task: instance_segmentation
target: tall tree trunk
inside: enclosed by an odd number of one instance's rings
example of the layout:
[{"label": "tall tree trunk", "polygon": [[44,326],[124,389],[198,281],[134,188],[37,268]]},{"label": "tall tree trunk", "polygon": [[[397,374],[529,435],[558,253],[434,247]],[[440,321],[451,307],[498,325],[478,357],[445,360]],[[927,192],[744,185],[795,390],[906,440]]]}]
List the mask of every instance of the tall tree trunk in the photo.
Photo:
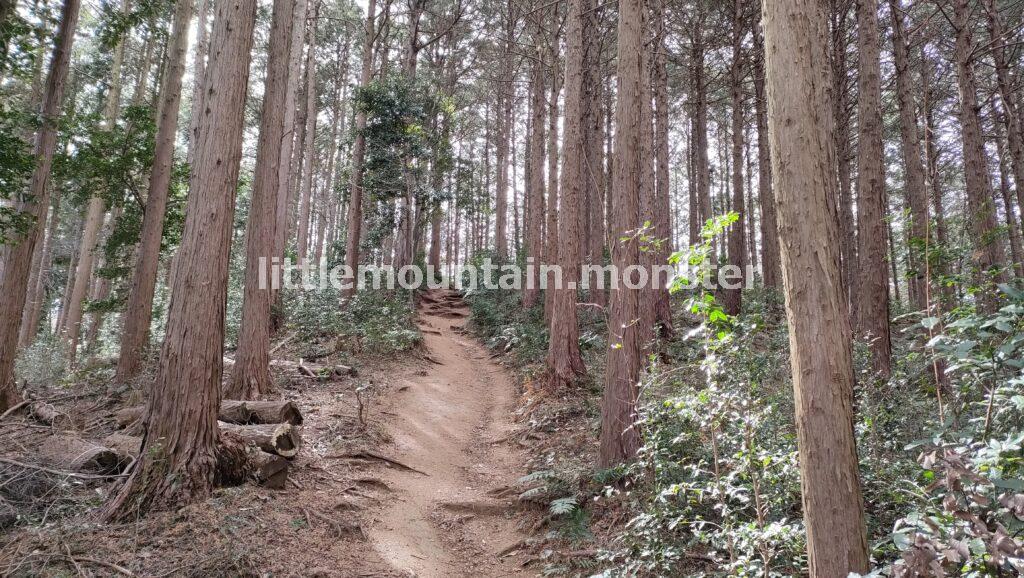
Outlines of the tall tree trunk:
[{"label": "tall tree trunk", "polygon": [[194,166],[194,158],[198,137],[198,128],[201,117],[203,80],[205,75],[206,59],[208,48],[208,22],[211,0],[198,0],[197,13],[197,31],[193,59],[192,73],[193,75],[191,108],[189,125],[187,155],[187,163],[189,167]]},{"label": "tall tree trunk", "polygon": [[80,10],[80,0],[65,0],[62,6],[60,20],[43,95],[41,111],[41,125],[36,135],[34,150],[35,165],[26,196],[18,200],[15,208],[35,219],[34,225],[7,253],[0,289],[0,411],[6,410],[16,403],[19,396],[15,386],[13,372],[21,321],[27,293],[27,286],[33,251],[44,230],[49,201],[49,181],[56,143],[58,124],[74,38]]},{"label": "tall tree trunk", "polygon": [[26,307],[22,319],[22,325],[19,337],[19,348],[27,347],[33,343],[37,334],[43,310],[47,299],[46,288],[52,264],[53,247],[57,239],[60,216],[61,196],[59,187],[53,191],[52,208],[50,212],[48,228],[45,235],[38,265],[38,270],[34,277],[34,286],[31,277],[29,287],[29,303]]},{"label": "tall tree trunk", "polygon": [[[105,200],[100,196],[92,196],[88,202],[85,225],[80,243],[80,257],[76,271],[66,323],[64,330],[68,340],[70,362],[74,365],[76,357],[88,287],[93,275],[99,232],[104,220],[106,209]],[[110,72],[111,83],[106,98],[104,113],[104,127],[109,130],[114,128],[120,112],[121,80],[121,71],[124,52],[124,42],[122,38],[115,47]],[[121,13],[127,12],[127,1],[121,0]]]},{"label": "tall tree trunk", "polygon": [[761,32],[760,17],[753,26],[755,52],[753,78],[755,97],[755,110],[758,141],[757,145],[758,157],[758,202],[761,214],[760,227],[762,243],[761,263],[763,283],[767,288],[782,289],[777,225],[771,168],[769,129],[767,119],[767,104],[765,92],[764,42]]},{"label": "tall tree trunk", "polygon": [[[161,101],[153,163],[149,181],[149,191],[142,223],[136,263],[132,277],[131,287],[124,315],[120,354],[115,378],[122,383],[134,377],[140,372],[144,352],[148,345],[155,288],[158,274],[160,249],[172,170],[182,84],[192,12],[191,2],[180,2],[176,5],[173,26],[169,42],[168,65],[163,78],[160,94]],[[194,108],[192,113],[201,116],[207,114],[204,103],[203,108]],[[194,134],[199,136],[199,125]],[[202,84],[202,78],[195,81]]]},{"label": "tall tree trunk", "polygon": [[702,13],[694,19],[693,38],[691,48],[691,85],[694,115],[693,120],[693,133],[691,145],[694,151],[694,188],[696,215],[695,230],[691,230],[691,242],[696,242],[700,237],[700,231],[712,216],[712,209],[710,185],[710,169],[707,151],[708,111],[707,92],[705,72],[704,25],[707,16]]},{"label": "tall tree trunk", "polygon": [[[640,158],[642,81],[643,77],[644,25],[646,6],[644,0],[619,0],[617,77],[618,81],[616,111],[613,218],[609,237],[612,243],[612,262],[620,271],[640,263],[639,244],[636,235],[630,233],[640,227],[639,212],[643,159]],[[640,291],[622,286],[611,288],[608,327],[608,345],[601,421],[599,467],[606,468],[633,459],[640,445],[639,431],[634,427],[641,360],[640,329],[638,325]]]},{"label": "tall tree trunk", "polygon": [[916,104],[913,94],[914,83],[910,68],[904,16],[900,0],[889,0],[892,16],[894,62],[896,71],[896,87],[900,118],[901,143],[905,169],[905,194],[910,210],[910,235],[908,243],[909,293],[911,306],[919,312],[926,308],[926,282],[924,271],[924,249],[928,226],[928,202],[919,133]]},{"label": "tall tree trunk", "polygon": [[[365,149],[365,132],[367,120],[365,111],[360,108],[356,111],[354,131],[355,136],[353,145],[350,178],[350,197],[347,223],[345,264],[354,274],[359,264],[359,249],[362,227],[363,194],[364,190],[363,184]],[[372,79],[373,69],[373,50],[375,35],[376,0],[368,0],[367,15],[364,28],[364,38],[361,59],[360,88],[368,86]],[[352,296],[357,288],[354,281],[342,292],[344,296]]]},{"label": "tall tree trunk", "polygon": [[858,259],[853,210],[853,195],[851,187],[851,130],[850,89],[848,75],[847,51],[849,43],[848,12],[853,2],[849,0],[834,0],[832,4],[832,28],[831,57],[833,88],[836,97],[833,104],[835,124],[834,137],[838,162],[837,173],[839,196],[839,223],[840,229],[842,269],[851,317],[855,318],[858,304],[857,289]]},{"label": "tall tree trunk", "polygon": [[[589,262],[593,265],[603,266],[606,243],[605,211],[607,182],[605,168],[604,139],[604,128],[605,116],[603,92],[602,43],[601,39],[588,37],[588,45],[586,59],[586,76],[589,94],[588,105],[588,146],[586,176],[591,192],[589,227]],[[588,297],[591,302],[603,307],[607,304],[607,294],[604,288],[598,288],[600,273],[596,273],[589,281],[591,287]],[[596,6],[587,16],[590,28],[597,31],[600,21],[600,6]]]},{"label": "tall tree trunk", "polygon": [[562,271],[562,284],[557,287],[549,287],[548,291],[553,293],[547,370],[550,387],[558,387],[572,384],[578,375],[586,373],[579,347],[579,331],[576,310],[576,302],[582,256],[581,205],[585,185],[583,171],[586,154],[584,132],[584,60],[583,19],[592,6],[589,0],[569,0],[566,25],[565,104],[561,181],[561,199],[558,261]]},{"label": "tall tree trunk", "polygon": [[849,322],[840,265],[835,162],[831,95],[829,91],[828,22],[823,3],[798,0],[764,1],[767,88],[772,160],[790,343],[804,517],[807,539],[809,575],[814,578],[836,577],[868,571],[869,561],[853,424],[853,370]]},{"label": "tall tree trunk", "polygon": [[274,254],[274,236],[276,201],[281,178],[282,142],[285,137],[284,113],[288,79],[288,67],[295,0],[275,0],[271,24],[264,98],[251,203],[246,232],[246,262],[242,316],[235,364],[230,380],[221,397],[231,399],[254,399],[271,391],[273,386],[269,370],[271,296],[270,292],[271,258]]},{"label": "tall tree trunk", "polygon": [[1006,33],[995,0],[984,0],[984,6],[987,13],[989,35],[992,46],[991,52],[995,67],[998,90],[1005,114],[1007,139],[1009,147],[1010,165],[1016,186],[1016,195],[1019,205],[1024,209],[1024,138],[1019,104],[1010,72],[1011,65],[1007,60],[1006,45],[1013,39],[1004,37]]},{"label": "tall tree trunk", "polygon": [[[545,192],[544,187],[545,121],[546,115],[544,68],[539,48],[541,43],[538,40],[538,54],[533,63],[530,85],[531,103],[531,126],[529,140],[529,152],[530,166],[528,188],[530,216],[527,221],[527,239],[526,246],[528,265],[532,262],[533,268],[528,270],[528,276],[523,293],[523,308],[528,309],[534,306],[539,295],[539,279],[537,272],[541,263],[546,262],[543,249],[544,201]],[[536,34],[540,34],[540,26],[538,22]]]},{"label": "tall tree trunk", "polygon": [[1004,135],[1003,126],[1009,122],[1004,110],[1002,116],[993,103],[992,110],[992,117],[995,130],[994,139],[996,143],[999,165],[999,184],[1000,194],[1004,207],[1004,217],[1008,233],[1013,266],[1011,270],[1016,277],[1022,276],[1022,267],[1024,267],[1024,249],[1022,249],[1019,231],[1019,222],[1014,205],[1014,200],[1010,193],[1010,163],[1007,152],[1007,147],[1004,143]]},{"label": "tall tree trunk", "polygon": [[106,520],[129,520],[152,509],[179,507],[182,503],[205,499],[212,490],[217,461],[219,392],[223,370],[223,347],[230,244],[243,133],[244,112],[256,10],[255,0],[216,0],[209,61],[204,81],[204,117],[201,121],[179,258],[179,271],[174,277],[166,331],[157,375],[142,419],[143,443],[136,466],[122,489],[105,505],[102,515]]},{"label": "tall tree trunk", "polygon": [[[976,80],[972,55],[974,51],[973,26],[971,21],[972,3],[968,0],[953,0],[956,33],[955,60],[959,92],[961,130],[968,217],[972,237],[975,247],[972,258],[978,283],[985,287],[992,279],[1000,283],[1004,277],[998,270],[1004,263],[1004,255],[999,237],[980,121],[980,106],[978,102]],[[995,308],[995,302],[990,291],[984,291],[980,300],[985,309]]]},{"label": "tall tree trunk", "polygon": [[[655,145],[656,176],[655,181],[654,231],[657,241],[654,262],[658,265],[665,265],[672,251],[671,212],[669,172],[669,113],[667,56],[665,14],[665,0],[654,0],[654,10],[653,17],[655,29],[654,55],[653,60],[654,113],[656,126]],[[655,287],[654,318],[661,335],[667,337],[673,333],[672,315],[668,286],[661,284]]]},{"label": "tall tree trunk", "polygon": [[[921,55],[922,110],[925,124],[924,139],[926,180],[935,217],[935,241],[940,249],[948,246],[944,214],[943,192],[939,174],[939,150],[935,142],[937,131],[935,117],[935,94],[932,84],[932,67],[926,51],[926,46],[921,46]],[[952,287],[943,281],[936,284],[939,290],[939,310],[945,310],[952,304],[953,292]],[[948,268],[944,258],[939,258],[929,265],[931,272],[927,280],[930,284],[933,279],[942,279],[948,275]]]},{"label": "tall tree trunk", "polygon": [[[511,86],[506,77],[500,80],[497,108],[497,141],[496,145],[497,179],[495,210],[496,225],[495,229],[497,258],[502,261],[508,257],[507,222],[507,197],[509,185],[508,159],[509,153],[509,138],[512,103]],[[509,53],[504,60],[508,61],[513,57]],[[506,42],[506,48],[510,50],[510,44]]]},{"label": "tall tree trunk", "polygon": [[858,229],[857,321],[856,328],[859,335],[865,337],[869,342],[874,370],[886,379],[891,372],[891,350],[889,324],[887,253],[887,230],[884,217],[887,213],[882,131],[880,53],[877,12],[879,0],[857,0],[859,71],[858,120],[859,124],[857,225]]},{"label": "tall tree trunk", "polygon": [[316,69],[317,65],[316,52],[316,31],[317,21],[316,16],[319,10],[319,1],[314,9],[314,17],[309,23],[305,69],[306,125],[304,133],[302,172],[296,240],[296,251],[297,259],[300,264],[307,258],[309,245],[310,213],[315,166],[316,152],[315,140],[317,125]]},{"label": "tall tree trunk", "polygon": [[[559,261],[559,249],[561,245],[559,233],[559,170],[558,166],[559,152],[559,95],[561,91],[562,80],[559,68],[558,55],[556,51],[549,55],[550,60],[551,82],[548,100],[547,157],[548,164],[547,171],[546,225],[545,240],[545,263],[556,265]],[[554,292],[549,289],[544,294],[545,301],[544,305],[545,321],[550,324],[553,305]],[[556,29],[552,35],[551,46],[558,46]],[[556,21],[558,7],[556,3],[553,7]],[[547,283],[552,283],[553,275],[549,275]]]},{"label": "tall tree trunk", "polygon": [[[284,119],[285,132],[282,143],[281,160],[279,168],[279,187],[276,198],[274,238],[274,256],[280,259],[285,257],[290,225],[290,207],[292,195],[293,167],[297,140],[297,103],[301,70],[305,25],[307,19],[308,5],[307,0],[296,0],[294,11],[289,54],[288,77],[285,100]],[[273,302],[280,305],[280,291],[272,291]],[[281,319],[274,315],[275,323]]]},{"label": "tall tree trunk", "polygon": [[740,287],[723,289],[723,310],[730,315],[738,315],[742,308],[742,286],[745,279],[745,271],[747,250],[746,246],[745,227],[746,223],[743,170],[744,125],[743,98],[743,83],[744,77],[742,56],[745,27],[743,23],[743,0],[734,0],[733,32],[731,74],[731,100],[732,104],[731,119],[732,145],[732,212],[737,213],[738,219],[731,227],[728,233],[728,242],[729,264],[740,271]]}]

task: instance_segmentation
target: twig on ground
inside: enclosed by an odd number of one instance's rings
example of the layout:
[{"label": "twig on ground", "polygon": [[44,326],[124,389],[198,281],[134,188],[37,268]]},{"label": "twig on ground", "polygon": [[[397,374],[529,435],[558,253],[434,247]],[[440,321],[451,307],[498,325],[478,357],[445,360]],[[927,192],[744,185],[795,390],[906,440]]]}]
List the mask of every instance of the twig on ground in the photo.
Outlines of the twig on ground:
[{"label": "twig on ground", "polygon": [[348,458],[367,459],[373,459],[386,462],[405,470],[415,472],[425,476],[429,476],[429,474],[405,464],[399,461],[368,450],[362,450],[358,451],[343,454],[325,456],[325,459],[344,459]]},{"label": "twig on ground", "polygon": [[0,463],[4,463],[18,467],[46,472],[54,475],[82,479],[108,479],[125,477],[127,474],[89,474],[59,470],[35,464],[28,464],[11,459],[0,457]]},{"label": "twig on ground", "polygon": [[11,414],[24,407],[28,405],[31,401],[30,399],[26,399],[8,409],[2,414],[0,414],[0,420],[3,420]]}]

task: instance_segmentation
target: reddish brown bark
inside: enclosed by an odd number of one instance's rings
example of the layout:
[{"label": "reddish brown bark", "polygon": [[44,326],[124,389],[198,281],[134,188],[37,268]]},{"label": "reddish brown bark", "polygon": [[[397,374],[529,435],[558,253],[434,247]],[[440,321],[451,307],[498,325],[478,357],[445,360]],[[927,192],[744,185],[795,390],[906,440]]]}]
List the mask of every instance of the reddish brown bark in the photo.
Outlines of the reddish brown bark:
[{"label": "reddish brown bark", "polygon": [[190,189],[177,273],[174,278],[165,337],[157,377],[152,386],[143,423],[143,443],[136,466],[123,488],[104,506],[103,517],[109,520],[133,519],[151,509],[173,507],[207,497],[213,488],[217,459],[219,393],[223,369],[223,346],[230,243],[243,132],[244,113],[256,4],[254,0],[216,0],[208,70],[204,80],[204,104]]},{"label": "reddish brown bark", "polygon": [[576,310],[577,285],[580,278],[580,267],[582,256],[581,203],[584,192],[583,168],[585,163],[584,112],[583,108],[584,74],[583,20],[585,13],[591,8],[589,0],[570,0],[568,7],[566,39],[567,47],[565,70],[565,112],[561,180],[561,198],[558,262],[562,270],[562,285],[547,289],[553,293],[547,368],[549,384],[555,387],[571,384],[585,369],[579,348],[579,331]]},{"label": "reddish brown bark", "polygon": [[530,166],[528,188],[530,214],[527,224],[527,237],[526,246],[528,265],[532,263],[533,269],[528,271],[528,277],[523,293],[523,308],[531,308],[536,304],[539,294],[539,278],[537,273],[543,257],[544,193],[544,151],[545,129],[544,125],[546,108],[544,93],[545,87],[543,65],[539,56],[533,63],[530,88],[531,100],[531,127],[529,141],[529,152]]},{"label": "reddish brown bark", "polygon": [[849,323],[840,267],[832,109],[827,51],[828,22],[823,3],[794,0],[777,0],[764,3],[767,86],[771,147],[790,344],[804,517],[807,537],[809,575],[817,578],[845,576],[851,572],[864,573],[870,568],[853,425],[853,370]]},{"label": "reddish brown bark", "polygon": [[[628,266],[640,263],[639,245],[636,233],[640,226],[639,215],[643,159],[640,158],[641,144],[641,108],[643,69],[643,34],[646,6],[644,0],[619,0],[617,88],[613,208],[610,236],[612,243],[612,263],[622,271]],[[639,432],[635,427],[638,384],[641,367],[641,346],[638,322],[640,290],[628,289],[621,285],[610,292],[607,363],[605,375],[598,466],[605,468],[633,459],[640,444]]]},{"label": "reddish brown bark", "polygon": [[[737,213],[738,218],[728,231],[728,248],[729,264],[740,271],[740,287],[723,288],[723,310],[730,315],[738,315],[742,308],[742,287],[745,274],[747,251],[745,230],[746,220],[743,171],[744,122],[743,95],[744,68],[743,63],[743,37],[745,33],[743,22],[743,0],[735,0],[733,8],[733,30],[731,76],[732,188],[732,202],[731,211]],[[729,284],[735,284],[736,280],[732,279]]]},{"label": "reddish brown bark", "polygon": [[766,287],[780,290],[782,284],[776,214],[772,181],[765,87],[764,46],[760,23],[757,20],[753,26],[755,50],[753,80],[755,95],[755,111],[758,140],[757,144],[758,168],[758,203],[760,211],[761,251],[761,261],[763,282]]},{"label": "reddish brown bark", "polygon": [[901,146],[904,160],[905,194],[910,210],[910,234],[908,240],[909,293],[911,305],[919,312],[927,307],[926,301],[925,256],[923,249],[925,245],[928,227],[928,200],[922,156],[916,106],[913,92],[914,83],[910,67],[904,17],[900,0],[889,0],[892,18],[894,64],[896,71],[896,87],[900,119]]},{"label": "reddish brown bark", "polygon": [[859,71],[858,119],[859,123],[857,223],[858,256],[856,333],[868,341],[871,350],[873,369],[885,379],[891,372],[891,349],[889,323],[889,285],[886,214],[885,172],[882,130],[880,52],[877,14],[878,0],[859,0],[857,8],[858,27]]},{"label": "reddish brown bark", "polygon": [[264,98],[251,203],[246,232],[246,261],[242,316],[235,364],[230,381],[222,394],[222,398],[239,399],[254,399],[273,390],[269,368],[271,293],[271,259],[274,254],[274,234],[276,201],[280,183],[281,143],[285,137],[284,112],[288,78],[288,64],[291,41],[294,0],[275,0],[271,24]]},{"label": "reddish brown bark", "polygon": [[[972,240],[975,246],[972,257],[977,284],[985,287],[992,281],[1001,281],[1003,276],[998,270],[1004,263],[1005,258],[999,236],[982,132],[973,57],[974,50],[973,25],[971,20],[972,4],[969,0],[954,0],[953,4],[956,33],[955,62],[959,90],[961,131],[968,216]],[[984,308],[991,309],[996,306],[990,291],[983,291],[981,301]]]}]

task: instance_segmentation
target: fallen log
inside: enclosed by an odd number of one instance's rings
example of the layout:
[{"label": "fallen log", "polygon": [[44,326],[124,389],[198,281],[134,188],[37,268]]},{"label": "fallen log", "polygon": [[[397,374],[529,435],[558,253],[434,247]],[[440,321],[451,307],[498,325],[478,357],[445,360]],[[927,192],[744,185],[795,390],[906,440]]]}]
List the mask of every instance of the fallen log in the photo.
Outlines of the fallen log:
[{"label": "fallen log", "polygon": [[259,485],[272,489],[282,489],[286,483],[290,464],[289,460],[281,456],[267,453],[254,448],[249,453],[248,469],[250,478]]},{"label": "fallen log", "polygon": [[72,418],[68,415],[57,410],[55,406],[43,401],[34,401],[29,404],[29,412],[34,418],[42,423],[53,427],[72,428],[74,424]]},{"label": "fallen log", "polygon": [[63,435],[46,436],[34,449],[41,462],[51,465],[60,469],[75,472],[86,473],[109,474],[119,472],[126,464],[114,450],[80,438]]},{"label": "fallen log", "polygon": [[108,436],[102,441],[104,445],[117,453],[122,461],[127,460],[129,462],[138,458],[141,447],[142,438],[138,436],[134,436],[121,433],[116,433]]},{"label": "fallen log", "polygon": [[293,371],[307,377],[318,378],[325,378],[349,376],[354,377],[358,375],[358,371],[356,368],[340,364],[330,365],[311,363],[301,361],[295,362],[284,360],[271,360],[270,365],[276,367]]},{"label": "fallen log", "polygon": [[[288,401],[223,400],[218,415],[218,419],[223,422],[235,424],[262,424],[289,423],[293,425],[299,425],[303,422],[301,413],[293,403]],[[134,406],[122,409],[114,414],[119,427],[124,428],[137,422],[142,416],[145,406]]]},{"label": "fallen log", "polygon": [[133,406],[121,409],[115,413],[115,419],[117,422],[119,427],[125,428],[133,424],[142,417],[145,407],[140,405],[141,406]]},{"label": "fallen log", "polygon": [[301,425],[303,420],[301,413],[295,405],[289,401],[222,400],[221,404],[218,419],[224,422],[236,424],[265,424],[288,423],[294,425]]},{"label": "fallen log", "polygon": [[244,440],[247,444],[254,445],[266,452],[285,457],[294,457],[298,452],[301,445],[301,436],[298,429],[288,423],[276,424],[241,425],[218,422],[222,432],[227,432]]}]

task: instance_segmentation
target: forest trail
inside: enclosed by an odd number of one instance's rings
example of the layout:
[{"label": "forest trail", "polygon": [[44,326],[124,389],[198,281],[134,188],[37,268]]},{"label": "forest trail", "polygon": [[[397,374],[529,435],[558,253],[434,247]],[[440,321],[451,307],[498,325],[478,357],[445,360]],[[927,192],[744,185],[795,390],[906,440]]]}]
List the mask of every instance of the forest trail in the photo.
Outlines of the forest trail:
[{"label": "forest trail", "polygon": [[381,468],[380,476],[394,492],[370,517],[366,529],[370,541],[381,557],[401,573],[422,578],[464,576],[528,576],[514,555],[501,555],[524,537],[515,524],[515,493],[510,489],[521,474],[522,453],[503,442],[515,428],[511,415],[515,399],[513,382],[506,370],[491,360],[486,350],[461,332],[469,313],[457,293],[431,292],[422,296],[417,323],[424,335],[426,367],[395,376],[398,390],[387,413],[394,418],[386,427],[394,441],[393,457],[404,466]]}]

